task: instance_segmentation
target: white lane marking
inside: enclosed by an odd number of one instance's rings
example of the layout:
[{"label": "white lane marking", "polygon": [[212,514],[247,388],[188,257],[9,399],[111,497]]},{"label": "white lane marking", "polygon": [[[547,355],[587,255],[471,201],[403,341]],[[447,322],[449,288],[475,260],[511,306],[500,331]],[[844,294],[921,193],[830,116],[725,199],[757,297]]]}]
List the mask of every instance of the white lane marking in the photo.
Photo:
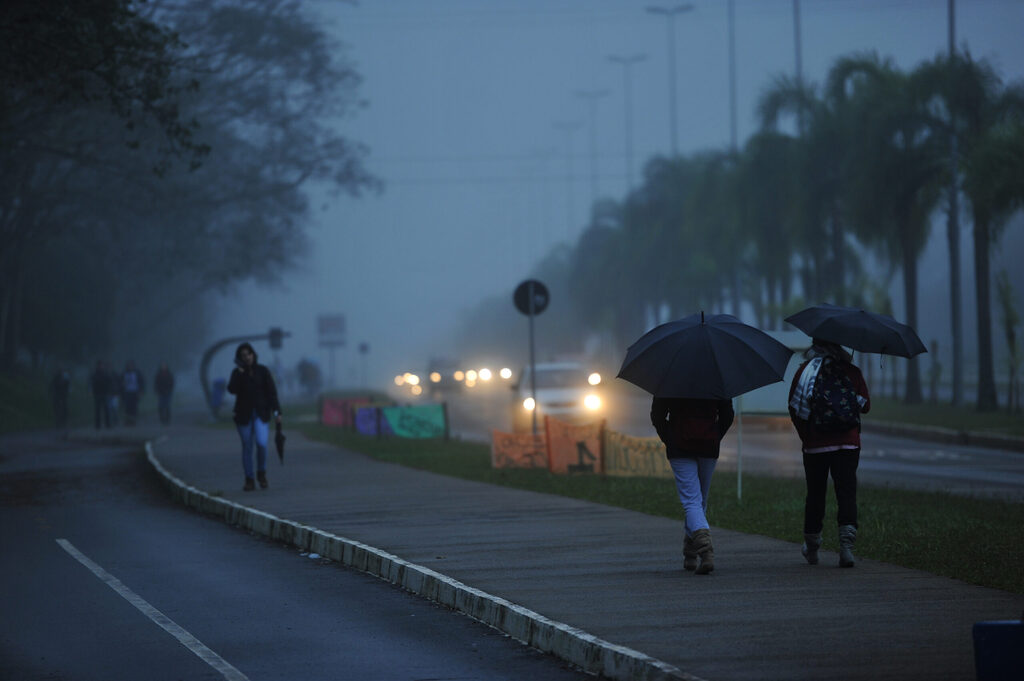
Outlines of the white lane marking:
[{"label": "white lane marking", "polygon": [[55,541],[68,553],[91,571],[101,580],[155,623],[173,636],[192,652],[230,681],[249,681],[248,677],[234,667],[165,615],[132,591],[116,578],[86,556],[65,539],[60,538]]}]

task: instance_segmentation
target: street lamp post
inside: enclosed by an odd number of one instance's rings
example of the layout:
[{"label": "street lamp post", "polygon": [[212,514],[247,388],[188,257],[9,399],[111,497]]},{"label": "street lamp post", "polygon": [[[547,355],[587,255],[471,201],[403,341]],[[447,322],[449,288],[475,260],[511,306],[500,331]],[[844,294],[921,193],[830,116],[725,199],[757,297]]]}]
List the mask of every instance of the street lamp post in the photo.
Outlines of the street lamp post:
[{"label": "street lamp post", "polygon": [[566,171],[567,211],[566,240],[567,244],[571,244],[571,237],[574,221],[573,198],[573,181],[572,148],[572,134],[581,127],[581,123],[574,121],[562,121],[554,123],[554,127],[564,134],[566,151]]},{"label": "street lamp post", "polygon": [[675,16],[694,9],[691,4],[681,4],[670,7],[650,6],[646,8],[648,12],[666,17],[668,36],[668,54],[669,76],[671,149],[673,156],[678,156],[677,113],[676,106],[675,23]]},{"label": "street lamp post", "polygon": [[633,186],[632,137],[632,102],[631,67],[635,64],[646,59],[646,54],[634,54],[632,55],[609,55],[608,60],[623,66],[624,86],[625,123],[625,155],[627,186],[628,191],[632,192]]},{"label": "street lamp post", "polygon": [[597,148],[596,121],[596,116],[597,100],[609,95],[606,90],[587,90],[575,92],[578,97],[587,101],[589,106],[590,148],[591,180],[591,207],[597,201],[598,191]]}]

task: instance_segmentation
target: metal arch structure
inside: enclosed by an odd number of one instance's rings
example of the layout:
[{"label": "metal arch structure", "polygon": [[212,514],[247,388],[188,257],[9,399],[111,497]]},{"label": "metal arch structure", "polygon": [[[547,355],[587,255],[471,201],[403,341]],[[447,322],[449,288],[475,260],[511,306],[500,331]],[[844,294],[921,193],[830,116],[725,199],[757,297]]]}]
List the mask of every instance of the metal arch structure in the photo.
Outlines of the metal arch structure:
[{"label": "metal arch structure", "polygon": [[[211,391],[208,378],[208,371],[209,365],[214,355],[225,346],[234,343],[240,343],[248,341],[255,341],[270,340],[271,332],[261,334],[252,334],[241,336],[235,336],[222,339],[215,343],[206,350],[201,360],[199,369],[200,381],[208,407],[214,419],[218,418],[219,407],[213,406]],[[285,331],[280,334],[282,338],[291,336],[290,332]]]}]

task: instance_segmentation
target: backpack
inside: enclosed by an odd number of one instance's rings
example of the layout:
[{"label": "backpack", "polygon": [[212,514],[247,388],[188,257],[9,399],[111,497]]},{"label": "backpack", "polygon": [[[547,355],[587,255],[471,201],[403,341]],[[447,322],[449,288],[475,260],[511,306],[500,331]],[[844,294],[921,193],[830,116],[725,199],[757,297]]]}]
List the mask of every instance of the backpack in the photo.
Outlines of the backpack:
[{"label": "backpack", "polygon": [[860,409],[853,383],[839,364],[830,358],[825,358],[815,379],[809,401],[810,412],[808,422],[817,431],[840,432],[849,430],[860,425]]}]

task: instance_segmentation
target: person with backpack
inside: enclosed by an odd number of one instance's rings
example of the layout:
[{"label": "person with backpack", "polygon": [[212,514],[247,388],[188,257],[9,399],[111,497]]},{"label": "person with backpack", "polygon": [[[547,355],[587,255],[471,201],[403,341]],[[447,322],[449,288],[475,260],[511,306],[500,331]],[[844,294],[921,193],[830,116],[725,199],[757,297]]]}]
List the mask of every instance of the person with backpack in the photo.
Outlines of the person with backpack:
[{"label": "person with backpack", "polygon": [[860,414],[870,411],[870,396],[861,371],[852,362],[852,357],[840,345],[815,337],[805,355],[806,361],[798,368],[791,385],[789,395],[789,414],[801,440],[807,491],[804,518],[804,542],[800,551],[809,564],[817,564],[823,526],[828,482],[830,474],[833,481],[838,508],[837,519],[840,549],[839,562],[840,567],[853,567],[855,563],[853,552],[857,534],[857,473],[860,451]]}]

